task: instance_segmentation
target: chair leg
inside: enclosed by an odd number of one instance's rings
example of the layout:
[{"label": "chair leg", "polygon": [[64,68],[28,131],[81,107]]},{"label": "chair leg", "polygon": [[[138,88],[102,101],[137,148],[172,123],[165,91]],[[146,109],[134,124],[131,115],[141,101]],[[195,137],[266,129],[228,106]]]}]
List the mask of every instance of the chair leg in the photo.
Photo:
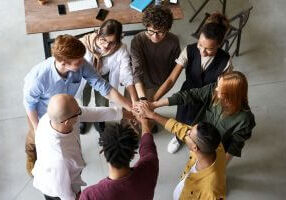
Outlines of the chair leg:
[{"label": "chair leg", "polygon": [[205,0],[204,2],[200,7],[191,18],[189,21],[191,23],[194,19],[205,6],[209,1],[210,0]]},{"label": "chair leg", "polygon": [[242,31],[240,30],[238,34],[237,41],[237,43],[235,55],[238,56],[239,56],[240,45],[241,39],[241,35]]}]

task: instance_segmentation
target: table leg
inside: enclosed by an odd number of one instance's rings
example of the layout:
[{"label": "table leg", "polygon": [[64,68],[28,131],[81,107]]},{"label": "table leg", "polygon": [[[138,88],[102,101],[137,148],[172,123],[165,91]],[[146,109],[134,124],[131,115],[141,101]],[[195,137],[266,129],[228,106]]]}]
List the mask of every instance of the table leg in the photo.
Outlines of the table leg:
[{"label": "table leg", "polygon": [[225,13],[226,9],[226,1],[228,0],[223,0],[223,5],[222,12],[225,16],[226,11]]},{"label": "table leg", "polygon": [[51,43],[54,41],[50,39],[50,35],[47,31],[46,33],[42,33],[43,38],[43,42],[45,57],[46,59],[50,57],[51,57]]}]

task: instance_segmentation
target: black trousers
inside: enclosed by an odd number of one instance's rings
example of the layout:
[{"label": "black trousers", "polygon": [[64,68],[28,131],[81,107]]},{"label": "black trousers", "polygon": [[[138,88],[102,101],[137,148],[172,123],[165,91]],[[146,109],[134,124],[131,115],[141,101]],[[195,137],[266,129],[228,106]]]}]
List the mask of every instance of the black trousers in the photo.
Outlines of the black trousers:
[{"label": "black trousers", "polygon": [[45,199],[48,200],[62,200],[58,197],[52,197],[44,194]]}]

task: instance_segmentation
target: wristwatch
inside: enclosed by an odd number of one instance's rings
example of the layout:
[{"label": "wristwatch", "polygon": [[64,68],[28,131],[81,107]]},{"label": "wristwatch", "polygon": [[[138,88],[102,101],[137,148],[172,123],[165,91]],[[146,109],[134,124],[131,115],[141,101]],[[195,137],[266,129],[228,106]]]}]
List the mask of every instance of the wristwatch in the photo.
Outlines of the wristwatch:
[{"label": "wristwatch", "polygon": [[139,100],[143,100],[141,101],[146,100],[146,101],[149,100],[145,97],[140,97]]}]

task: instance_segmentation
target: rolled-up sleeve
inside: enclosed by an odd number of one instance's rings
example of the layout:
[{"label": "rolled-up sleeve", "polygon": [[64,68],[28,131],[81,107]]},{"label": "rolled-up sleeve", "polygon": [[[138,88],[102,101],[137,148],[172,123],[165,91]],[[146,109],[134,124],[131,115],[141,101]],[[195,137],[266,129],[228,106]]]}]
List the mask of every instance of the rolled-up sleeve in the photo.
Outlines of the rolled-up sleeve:
[{"label": "rolled-up sleeve", "polygon": [[27,75],[24,81],[23,94],[23,103],[26,110],[27,111],[34,111],[37,109],[37,105],[39,102],[39,100],[43,90],[43,85],[39,82],[37,78],[31,75],[28,76]]},{"label": "rolled-up sleeve", "polygon": [[112,88],[112,86],[99,75],[96,72],[90,64],[85,61],[85,62],[83,66],[83,78],[87,80],[88,84],[90,84],[94,89],[95,90],[99,92],[102,96],[107,96]]},{"label": "rolled-up sleeve", "polygon": [[185,68],[188,62],[187,53],[186,46],[182,51],[179,56],[175,61],[176,63],[184,67]]},{"label": "rolled-up sleeve", "polygon": [[133,72],[132,70],[130,56],[127,49],[126,45],[123,45],[121,49],[121,54],[118,59],[120,59],[120,74],[119,79],[120,77],[120,83],[121,83],[126,87],[127,87],[134,84],[133,76]]},{"label": "rolled-up sleeve", "polygon": [[184,141],[186,134],[189,129],[192,129],[192,126],[187,125],[179,122],[172,118],[170,118],[165,125],[165,129],[170,132],[174,134],[182,141]]}]

